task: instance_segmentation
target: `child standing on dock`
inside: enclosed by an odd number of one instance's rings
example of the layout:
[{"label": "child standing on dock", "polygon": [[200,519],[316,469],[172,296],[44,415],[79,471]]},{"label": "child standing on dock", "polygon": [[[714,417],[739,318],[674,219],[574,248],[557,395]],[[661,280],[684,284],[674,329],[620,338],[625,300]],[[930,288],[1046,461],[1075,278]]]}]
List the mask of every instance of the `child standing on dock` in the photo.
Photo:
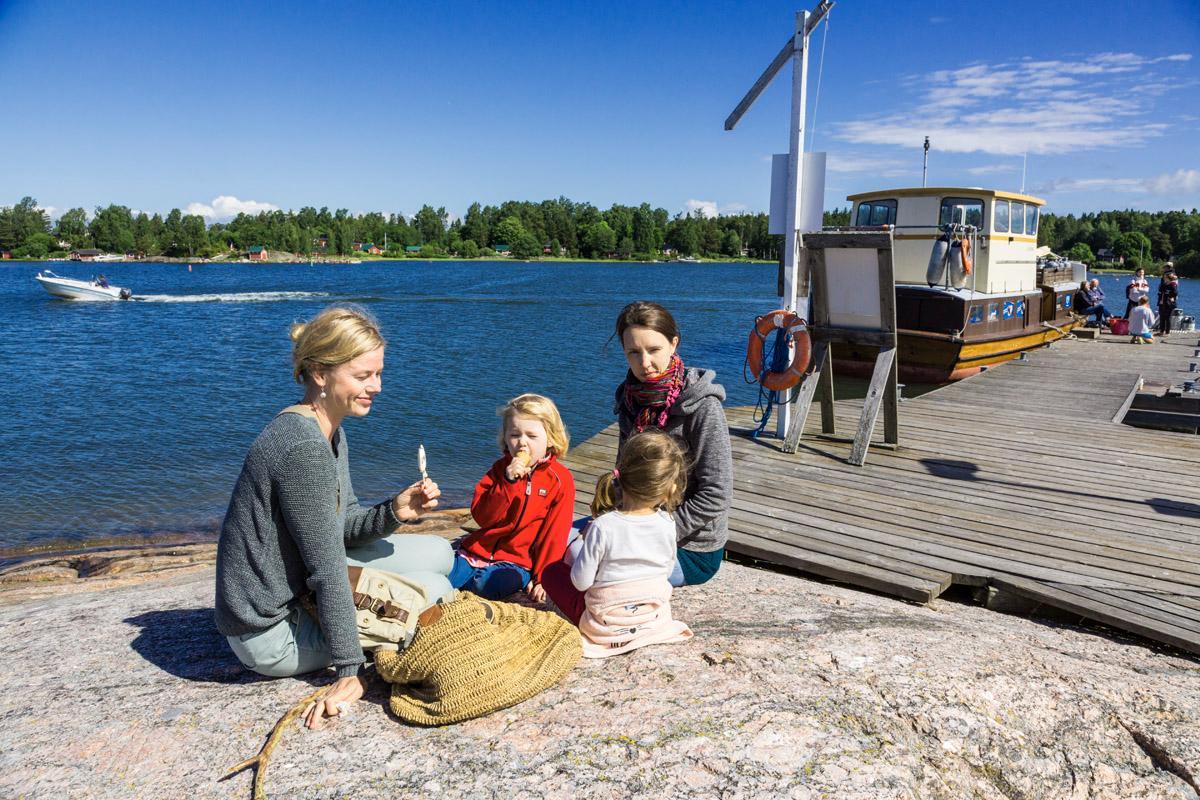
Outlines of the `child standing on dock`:
[{"label": "child standing on dock", "polygon": [[449,578],[452,585],[489,599],[502,599],[524,587],[534,601],[541,602],[546,598],[540,582],[546,566],[563,558],[576,494],[572,473],[557,460],[566,454],[570,438],[553,401],[537,394],[522,394],[500,409],[502,423],[498,443],[503,454],[476,486],[470,513],[481,528],[461,540]]},{"label": "child standing on dock", "polygon": [[1154,314],[1149,305],[1149,300],[1147,296],[1143,296],[1139,300],[1137,305],[1129,315],[1129,329],[1131,336],[1131,344],[1153,343],[1153,332],[1156,319]]},{"label": "child standing on dock", "polygon": [[1127,307],[1123,317],[1126,319],[1131,319],[1131,313],[1143,298],[1148,298],[1149,292],[1149,284],[1145,277],[1145,273],[1144,269],[1138,268],[1126,288],[1127,302]]},{"label": "child standing on dock", "polygon": [[648,644],[688,640],[693,635],[687,625],[672,618],[670,603],[672,589],[669,580],[676,558],[676,527],[669,513],[682,502],[687,481],[687,466],[681,446],[668,434],[654,430],[633,435],[622,448],[617,468],[599,477],[591,510],[596,517],[583,536],[572,565],[560,562],[548,566],[542,580],[547,594],[567,618],[579,626],[584,639],[584,655],[591,658],[617,655]]}]

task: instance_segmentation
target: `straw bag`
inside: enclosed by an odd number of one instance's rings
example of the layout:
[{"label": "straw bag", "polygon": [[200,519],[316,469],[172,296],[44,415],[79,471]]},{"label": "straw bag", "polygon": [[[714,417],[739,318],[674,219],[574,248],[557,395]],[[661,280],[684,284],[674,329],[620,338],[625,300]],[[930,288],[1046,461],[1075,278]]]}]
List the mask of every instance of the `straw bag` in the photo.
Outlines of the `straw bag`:
[{"label": "straw bag", "polygon": [[437,607],[442,614],[436,622],[420,625],[410,645],[401,652],[381,650],[375,653],[375,669],[384,680],[393,684],[389,707],[402,721],[418,725],[439,726],[475,718],[518,704],[554,685],[569,673],[582,656],[579,629],[557,615],[509,603],[486,601],[468,593],[460,593],[457,600]]}]

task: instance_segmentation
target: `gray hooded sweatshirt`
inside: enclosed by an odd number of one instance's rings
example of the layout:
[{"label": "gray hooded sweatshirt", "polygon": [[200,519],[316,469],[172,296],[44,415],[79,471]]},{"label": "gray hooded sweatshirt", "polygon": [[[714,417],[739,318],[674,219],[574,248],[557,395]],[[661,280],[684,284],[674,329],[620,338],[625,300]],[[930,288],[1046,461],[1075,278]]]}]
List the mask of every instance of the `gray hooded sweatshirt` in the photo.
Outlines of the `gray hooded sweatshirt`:
[{"label": "gray hooded sweatshirt", "polygon": [[[669,410],[664,431],[677,438],[684,447],[690,466],[684,500],[674,514],[678,546],[695,552],[709,552],[722,549],[728,540],[728,519],[733,489],[733,469],[728,426],[722,405],[726,395],[723,386],[714,382],[715,371],[686,367],[683,388],[676,402]],[[624,383],[617,387],[615,412],[619,419],[620,446],[637,431],[634,417],[624,405]],[[630,374],[626,380],[636,380]]]}]

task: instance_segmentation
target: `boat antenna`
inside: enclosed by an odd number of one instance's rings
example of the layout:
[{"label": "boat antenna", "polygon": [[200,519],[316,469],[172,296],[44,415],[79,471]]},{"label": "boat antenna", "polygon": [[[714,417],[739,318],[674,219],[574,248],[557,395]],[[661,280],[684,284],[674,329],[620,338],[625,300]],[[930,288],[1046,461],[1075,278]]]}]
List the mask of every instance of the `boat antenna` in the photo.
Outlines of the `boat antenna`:
[{"label": "boat antenna", "polygon": [[930,140],[928,136],[925,136],[924,141],[924,152],[923,171],[922,186],[923,188],[927,186],[928,155],[930,147]]},{"label": "boat antenna", "polygon": [[820,97],[821,79],[823,72],[823,67],[831,10],[826,12],[824,19],[824,28],[822,42],[821,55],[819,61],[818,74],[815,93],[810,131],[809,151],[812,151],[814,147],[816,126],[815,124]]},{"label": "boat antenna", "polygon": [[1027,161],[1027,154],[1028,156],[1027,149],[1023,156],[1022,176],[1020,193],[1024,194],[1025,190],[1026,171]]}]

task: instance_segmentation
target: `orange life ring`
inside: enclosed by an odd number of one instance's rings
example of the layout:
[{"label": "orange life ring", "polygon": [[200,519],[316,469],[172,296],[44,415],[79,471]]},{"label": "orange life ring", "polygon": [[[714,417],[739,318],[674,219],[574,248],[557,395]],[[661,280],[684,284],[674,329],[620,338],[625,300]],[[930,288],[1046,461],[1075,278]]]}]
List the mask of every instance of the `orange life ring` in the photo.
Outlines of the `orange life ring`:
[{"label": "orange life ring", "polygon": [[969,275],[972,273],[973,265],[970,256],[970,239],[964,238],[961,243],[961,251],[963,271],[963,275]]},{"label": "orange life ring", "polygon": [[[755,377],[761,376],[762,387],[775,391],[781,391],[792,388],[802,380],[809,366],[811,358],[811,344],[806,322],[791,311],[779,309],[759,317],[749,337],[747,353],[748,366]],[[793,337],[794,353],[790,364],[784,371],[763,373],[763,348],[766,337],[777,329],[783,329]]]}]

